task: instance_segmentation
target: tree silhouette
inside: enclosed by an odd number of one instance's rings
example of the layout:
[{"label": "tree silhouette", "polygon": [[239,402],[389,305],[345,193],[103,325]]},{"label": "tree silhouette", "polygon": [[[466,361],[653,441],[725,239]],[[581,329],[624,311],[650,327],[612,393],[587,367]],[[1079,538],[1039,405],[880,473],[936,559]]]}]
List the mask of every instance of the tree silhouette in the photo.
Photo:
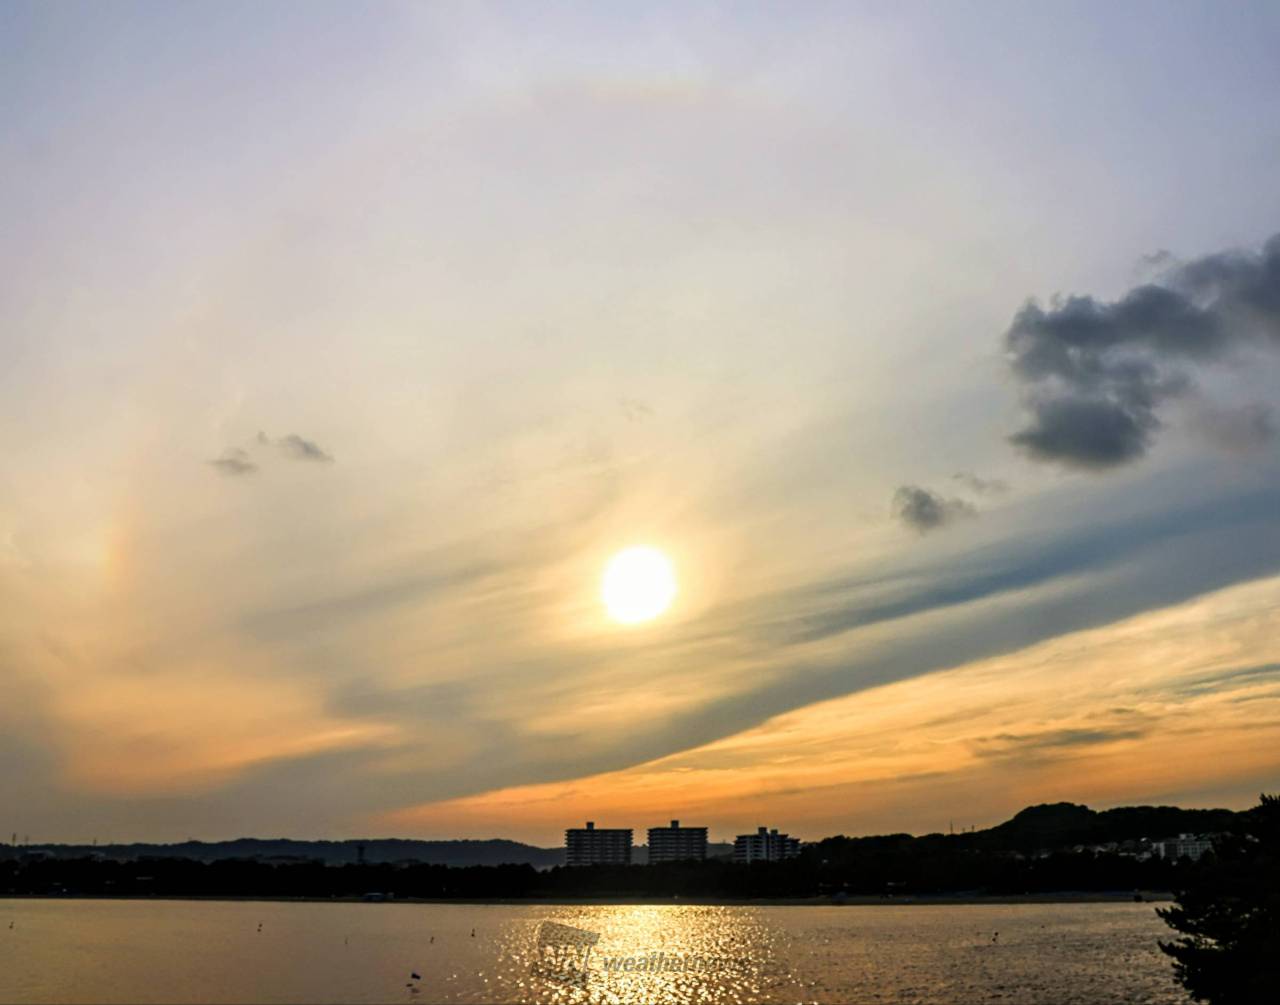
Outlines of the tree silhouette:
[{"label": "tree silhouette", "polygon": [[1160,948],[1175,960],[1175,974],[1194,999],[1216,1005],[1248,1005],[1273,1001],[1280,986],[1280,796],[1262,795],[1260,805],[1243,815],[1231,831],[1215,841],[1214,850],[1191,874],[1186,886],[1177,892],[1175,907],[1158,910],[1160,916],[1183,936],[1172,943],[1160,943]]}]

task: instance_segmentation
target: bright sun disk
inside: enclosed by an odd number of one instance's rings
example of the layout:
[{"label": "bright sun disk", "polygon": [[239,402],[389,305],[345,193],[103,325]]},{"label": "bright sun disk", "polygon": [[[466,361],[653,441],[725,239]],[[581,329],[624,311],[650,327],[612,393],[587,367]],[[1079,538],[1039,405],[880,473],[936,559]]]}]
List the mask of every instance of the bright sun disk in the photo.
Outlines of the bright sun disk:
[{"label": "bright sun disk", "polygon": [[677,591],[674,569],[671,562],[662,552],[650,547],[630,547],[618,553],[607,564],[602,581],[601,595],[609,615],[616,621],[624,623],[637,623],[657,617],[669,607]]}]

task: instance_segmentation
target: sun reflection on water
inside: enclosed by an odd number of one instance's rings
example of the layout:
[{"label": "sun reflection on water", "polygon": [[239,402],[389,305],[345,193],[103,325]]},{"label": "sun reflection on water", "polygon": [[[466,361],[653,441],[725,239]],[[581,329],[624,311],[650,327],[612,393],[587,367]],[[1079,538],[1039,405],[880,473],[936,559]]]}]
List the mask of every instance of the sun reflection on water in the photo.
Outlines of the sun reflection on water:
[{"label": "sun reflection on water", "polygon": [[678,906],[629,905],[585,908],[561,906],[548,911],[547,921],[599,935],[588,953],[579,953],[562,969],[548,973],[538,967],[538,943],[534,932],[526,933],[523,946],[513,937],[508,968],[525,967],[529,975],[519,981],[520,991],[532,999],[564,1003],[667,1002],[735,1002],[767,999],[788,980],[780,962],[780,933],[750,910],[708,906]]}]

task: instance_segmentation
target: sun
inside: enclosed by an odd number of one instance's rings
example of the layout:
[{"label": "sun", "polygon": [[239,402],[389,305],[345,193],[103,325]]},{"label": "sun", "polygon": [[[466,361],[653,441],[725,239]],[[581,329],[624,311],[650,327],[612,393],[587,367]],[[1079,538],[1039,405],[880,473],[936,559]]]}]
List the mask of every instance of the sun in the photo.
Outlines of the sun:
[{"label": "sun", "polygon": [[629,624],[651,620],[666,611],[677,593],[677,586],[673,564],[661,551],[651,547],[638,546],[626,549],[613,556],[606,566],[601,585],[601,596],[610,617],[619,622]]}]

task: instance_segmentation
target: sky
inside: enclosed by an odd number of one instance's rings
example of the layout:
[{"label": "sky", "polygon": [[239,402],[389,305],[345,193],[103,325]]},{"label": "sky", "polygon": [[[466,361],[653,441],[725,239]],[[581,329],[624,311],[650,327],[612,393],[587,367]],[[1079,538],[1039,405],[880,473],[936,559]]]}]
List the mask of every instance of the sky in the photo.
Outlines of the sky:
[{"label": "sky", "polygon": [[[1268,3],[1014,4],[4,3],[0,19],[0,832],[49,841],[392,836],[506,837],[554,846],[567,826],[708,825],[714,841],[766,824],[804,837],[989,826],[1036,802],[1246,807],[1280,786],[1280,123],[1280,10]],[[608,559],[636,544],[661,550],[677,572],[676,600],[652,622],[617,624],[600,601]]]}]

